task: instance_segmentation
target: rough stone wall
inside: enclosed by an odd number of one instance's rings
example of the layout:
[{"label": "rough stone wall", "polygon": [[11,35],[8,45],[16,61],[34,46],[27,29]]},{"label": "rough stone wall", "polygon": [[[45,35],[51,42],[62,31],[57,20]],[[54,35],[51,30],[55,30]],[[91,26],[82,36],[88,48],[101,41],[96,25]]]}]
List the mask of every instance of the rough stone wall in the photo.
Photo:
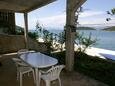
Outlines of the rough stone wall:
[{"label": "rough stone wall", "polygon": [[0,30],[1,28],[0,33],[16,34],[15,33],[15,13],[7,10],[0,10]]},{"label": "rough stone wall", "polygon": [[40,52],[47,53],[49,49],[47,48],[49,48],[48,43],[39,42],[36,40],[32,40],[34,39],[29,38],[29,49],[32,50],[39,51]]},{"label": "rough stone wall", "polygon": [[[10,35],[0,34],[0,54],[14,52],[16,52],[21,49],[25,48],[24,36],[22,35]],[[40,43],[35,40],[34,40],[30,38],[29,39],[29,49],[38,51],[43,52],[47,52],[48,49],[47,44],[43,43]]]}]

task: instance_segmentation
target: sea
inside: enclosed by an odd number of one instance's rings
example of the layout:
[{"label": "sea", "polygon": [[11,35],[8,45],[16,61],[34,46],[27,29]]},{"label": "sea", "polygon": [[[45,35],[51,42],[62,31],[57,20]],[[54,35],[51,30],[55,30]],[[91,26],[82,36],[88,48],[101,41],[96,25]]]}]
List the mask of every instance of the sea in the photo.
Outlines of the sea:
[{"label": "sea", "polygon": [[[101,48],[104,49],[111,50],[115,51],[115,31],[110,31],[96,30],[78,30],[79,33],[84,33],[84,36],[88,37],[91,32],[91,35],[92,39],[97,39],[97,40],[96,44],[91,47]],[[63,30],[50,30],[50,32],[57,33],[61,32]]]}]

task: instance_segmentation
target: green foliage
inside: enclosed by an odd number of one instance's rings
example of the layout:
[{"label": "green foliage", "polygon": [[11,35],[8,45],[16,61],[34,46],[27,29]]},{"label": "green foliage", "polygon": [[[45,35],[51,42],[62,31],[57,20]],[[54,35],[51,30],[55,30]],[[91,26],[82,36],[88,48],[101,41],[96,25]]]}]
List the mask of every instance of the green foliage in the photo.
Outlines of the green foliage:
[{"label": "green foliage", "polygon": [[115,14],[115,8],[113,8],[112,10],[111,8],[111,12],[114,16]]},{"label": "green foliage", "polygon": [[[39,36],[36,30],[32,32],[28,32],[28,36],[33,39],[35,39],[39,38]],[[20,27],[21,26],[16,26],[16,35],[24,35],[24,28]]]},{"label": "green foliage", "polygon": [[53,40],[53,36],[52,38],[53,34],[54,33],[51,33],[40,25],[39,22],[37,22],[36,27],[36,31],[38,34],[40,38],[42,38],[45,43],[50,42],[54,41]]},{"label": "green foliage", "polygon": [[37,40],[35,39],[39,38],[39,36],[37,32],[35,31],[33,32],[28,32],[28,36],[31,38]]},{"label": "green foliage", "polygon": [[[58,50],[63,51],[65,47],[63,47],[63,46],[65,42],[65,38],[66,40],[65,35],[65,31],[61,32],[58,34],[52,33],[47,30],[44,28],[37,22],[36,26],[36,30],[32,32],[28,32],[28,36],[34,39],[37,39],[42,38],[45,43],[49,43],[50,45],[50,49],[49,47],[50,51]],[[91,35],[90,33],[88,38],[86,37],[83,36],[85,35],[77,33],[76,35],[76,39],[74,40],[77,40],[76,44],[83,45],[84,46],[83,51],[84,53],[85,49],[91,45],[95,44],[96,40],[97,39],[93,40],[92,41]],[[24,32],[24,29],[20,27],[17,27],[17,31],[16,29],[17,34],[21,34],[21,36]],[[82,51],[82,50],[83,49],[79,48],[80,51]]]},{"label": "green foliage", "polygon": [[107,14],[111,15],[115,15],[115,8],[113,8],[109,11],[107,11]]},{"label": "green foliage", "polygon": [[[107,15],[108,14],[112,16],[115,15],[115,8],[113,8],[109,11],[107,11]],[[106,18],[106,21],[109,21],[113,18]]]},{"label": "green foliage", "polygon": [[[64,51],[62,50],[66,47],[63,47],[63,46],[65,42],[65,38],[66,40],[65,35],[65,31],[61,32],[58,34],[52,33],[47,30],[46,29],[41,27],[39,23],[37,23],[36,28],[37,32],[39,33],[39,37],[41,37],[44,41],[44,42],[48,43],[48,41],[51,45],[51,51],[54,50],[52,51],[57,50]],[[92,45],[96,44],[97,39],[96,41],[96,39],[92,39],[91,37],[91,33],[90,32],[89,37],[85,37],[83,33],[81,34],[77,33],[75,41],[76,40],[78,41],[76,43],[80,45],[82,45],[84,46],[82,51],[82,48],[79,48],[79,50],[84,52],[86,49],[87,48]]]},{"label": "green foliage", "polygon": [[[92,39],[92,34],[90,32],[89,37],[84,36],[84,33],[79,34],[81,33],[76,33],[75,37],[76,39],[75,43],[76,43],[79,47],[77,51],[83,52],[89,47],[96,44],[97,40],[96,38],[94,39]],[[79,45],[80,45],[81,46],[79,46]]]},{"label": "green foliage", "polygon": [[97,30],[95,28],[89,27],[77,27],[76,31],[77,30]]},{"label": "green foliage", "polygon": [[111,26],[113,27],[110,27],[102,29],[102,30],[109,31],[115,31],[115,26]]},{"label": "green foliage", "polygon": [[89,56],[84,53],[76,52],[75,55],[75,70],[76,70],[85,74],[104,83],[108,84],[110,86],[114,86],[115,84],[114,80],[115,78],[115,73],[114,75],[115,69],[115,63],[111,61],[104,59],[102,59],[98,57]]},{"label": "green foliage", "polygon": [[41,26],[40,25],[37,21],[36,28],[37,33],[38,32],[40,38],[42,38],[45,43],[50,43],[51,45],[51,51],[54,50],[52,51],[57,50],[61,50],[62,52],[63,48],[63,44],[65,43],[65,32],[64,31],[58,34],[52,33],[47,30]]},{"label": "green foliage", "polygon": [[24,33],[24,28],[20,27],[21,26],[16,26],[16,34],[19,35],[23,35]]},{"label": "green foliage", "polygon": [[[100,57],[90,56],[84,53],[80,52],[75,52],[75,53],[74,57],[75,55],[74,66],[75,71],[82,73],[86,75],[102,82],[108,84],[108,86],[115,86],[115,80],[114,82],[115,78],[115,61],[111,61],[106,59],[98,58]],[[61,52],[53,53],[52,57],[53,55],[53,57],[58,59],[60,65],[61,64],[65,64],[65,51]]]},{"label": "green foliage", "polygon": [[52,33],[51,33],[47,30],[43,29],[43,38],[44,42],[48,43],[46,42],[52,42],[53,41],[52,37]]},{"label": "green foliage", "polygon": [[63,51],[63,47],[64,49],[63,45],[65,42],[65,31],[62,32],[58,34],[60,35],[57,37],[59,37],[58,41],[60,44],[60,50]]},{"label": "green foliage", "polygon": [[[37,22],[36,27],[36,31],[38,34],[39,38],[43,39],[44,42],[47,43],[49,48],[48,47],[49,51],[48,49],[49,53],[54,49],[52,48],[53,42],[53,33],[51,33],[40,25],[39,22]],[[38,39],[38,41],[39,41],[39,40]]]},{"label": "green foliage", "polygon": [[42,35],[43,29],[42,25],[41,27],[38,21],[36,24],[36,32],[37,32],[39,37],[43,36]]},{"label": "green foliage", "polygon": [[[37,39],[42,38],[44,42],[50,44],[47,46],[50,46],[49,51],[60,50],[62,51],[63,49],[63,45],[65,42],[65,32],[64,31],[58,34],[52,33],[47,30],[40,25],[39,22],[37,22],[35,31],[29,32],[28,31],[28,36],[32,38],[33,39]],[[17,26],[17,27],[16,31],[17,35],[23,35],[24,33],[24,29],[22,28]]]},{"label": "green foliage", "polygon": [[91,45],[94,45],[95,44],[97,40],[95,39],[96,40],[92,40],[91,36],[92,34],[90,32],[88,39],[87,37],[83,37],[81,42],[84,46],[85,44],[85,49]]},{"label": "green foliage", "polygon": [[49,55],[55,58],[58,59],[58,64],[65,64],[65,51],[61,51],[62,52],[51,53],[53,54]]}]

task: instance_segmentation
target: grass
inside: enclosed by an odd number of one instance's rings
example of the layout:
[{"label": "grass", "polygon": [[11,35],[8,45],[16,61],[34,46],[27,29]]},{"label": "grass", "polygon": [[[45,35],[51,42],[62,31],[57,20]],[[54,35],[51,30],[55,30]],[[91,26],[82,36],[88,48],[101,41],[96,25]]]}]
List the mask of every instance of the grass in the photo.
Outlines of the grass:
[{"label": "grass", "polygon": [[[86,75],[102,82],[109,85],[110,86],[115,86],[115,62],[113,61],[102,59],[98,57],[93,57],[80,52],[75,52],[75,60],[74,60],[75,62],[74,67],[75,71],[77,71]],[[55,58],[57,58],[60,64],[65,64],[65,52],[60,52],[52,54]]]}]

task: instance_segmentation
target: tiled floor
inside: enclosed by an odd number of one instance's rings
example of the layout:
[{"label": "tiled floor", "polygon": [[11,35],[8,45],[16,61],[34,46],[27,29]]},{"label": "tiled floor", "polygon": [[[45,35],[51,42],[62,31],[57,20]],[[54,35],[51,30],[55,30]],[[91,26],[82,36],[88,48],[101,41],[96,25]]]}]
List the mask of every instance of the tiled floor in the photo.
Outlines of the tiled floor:
[{"label": "tiled floor", "polygon": [[[76,72],[70,72],[62,71],[61,74],[62,86],[108,86],[100,82],[90,78],[80,73]],[[0,66],[0,86],[19,86],[19,81],[16,80],[16,67],[12,60],[11,61],[11,57],[15,57],[17,55],[12,55],[14,56],[8,56],[8,58],[4,57],[7,59],[2,59],[1,62],[2,62],[2,66]],[[31,76],[26,75],[24,76],[23,81],[23,86],[35,86],[32,76],[32,74],[29,75]],[[52,83],[51,86],[59,86],[58,81],[56,81]],[[43,81],[41,81],[41,86],[45,86],[45,82]]]}]

